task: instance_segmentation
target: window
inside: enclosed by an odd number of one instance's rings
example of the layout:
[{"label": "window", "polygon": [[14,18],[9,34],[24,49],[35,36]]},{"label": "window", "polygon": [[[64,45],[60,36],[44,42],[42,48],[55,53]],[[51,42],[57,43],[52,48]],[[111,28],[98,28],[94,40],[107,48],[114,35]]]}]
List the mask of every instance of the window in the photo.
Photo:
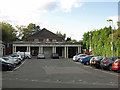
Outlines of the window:
[{"label": "window", "polygon": [[39,42],[39,39],[34,39],[35,42]]},{"label": "window", "polygon": [[54,39],[53,38],[52,42],[56,42],[58,40]]},{"label": "window", "polygon": [[49,42],[49,39],[46,39],[46,42]]},{"label": "window", "polygon": [[47,38],[47,39],[42,40],[45,42],[50,42],[50,39]]}]

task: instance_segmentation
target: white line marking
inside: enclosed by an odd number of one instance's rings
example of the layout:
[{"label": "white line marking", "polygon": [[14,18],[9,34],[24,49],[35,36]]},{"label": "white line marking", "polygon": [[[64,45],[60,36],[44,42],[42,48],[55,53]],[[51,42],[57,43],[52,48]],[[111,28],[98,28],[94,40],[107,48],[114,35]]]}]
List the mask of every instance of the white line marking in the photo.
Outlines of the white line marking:
[{"label": "white line marking", "polygon": [[92,67],[88,66],[86,66],[78,62],[74,62],[77,64],[83,65],[83,67],[89,68],[93,68],[93,70],[100,71],[104,73],[105,73],[117,76],[117,77],[120,76],[116,73],[111,73],[107,71],[104,71],[100,69],[96,69]]},{"label": "white line marking", "polygon": [[111,73],[106,71],[95,69],[93,70],[95,70],[103,72],[109,74],[117,76],[119,75],[116,73]]},{"label": "white line marking", "polygon": [[22,63],[22,64],[14,69],[12,69],[14,70],[10,72],[12,72],[18,69],[25,63],[27,59]]}]

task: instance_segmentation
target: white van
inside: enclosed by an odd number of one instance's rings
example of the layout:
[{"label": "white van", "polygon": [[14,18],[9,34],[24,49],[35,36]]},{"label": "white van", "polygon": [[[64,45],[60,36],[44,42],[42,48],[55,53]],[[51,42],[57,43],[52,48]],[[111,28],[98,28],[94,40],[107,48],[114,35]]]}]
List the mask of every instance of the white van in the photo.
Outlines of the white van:
[{"label": "white van", "polygon": [[30,52],[24,52],[25,54],[25,58],[31,59],[31,55]]},{"label": "white van", "polygon": [[[23,52],[17,51],[19,52],[15,52],[15,54],[19,54],[20,55],[26,59],[26,58],[31,59],[31,55],[30,52]],[[14,54],[14,53],[13,52],[13,54]]]}]

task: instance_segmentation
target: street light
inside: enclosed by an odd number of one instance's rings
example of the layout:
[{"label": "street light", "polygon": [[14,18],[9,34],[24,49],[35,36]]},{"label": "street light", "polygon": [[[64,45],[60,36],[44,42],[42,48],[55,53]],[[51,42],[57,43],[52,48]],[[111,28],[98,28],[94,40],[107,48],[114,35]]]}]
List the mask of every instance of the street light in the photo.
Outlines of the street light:
[{"label": "street light", "polygon": [[90,39],[90,48],[89,49],[91,55],[91,33],[89,33]]},{"label": "street light", "polygon": [[113,58],[113,21],[114,20],[110,19],[106,21],[111,22],[112,22],[112,43],[111,41],[112,47],[111,46],[112,56]]}]

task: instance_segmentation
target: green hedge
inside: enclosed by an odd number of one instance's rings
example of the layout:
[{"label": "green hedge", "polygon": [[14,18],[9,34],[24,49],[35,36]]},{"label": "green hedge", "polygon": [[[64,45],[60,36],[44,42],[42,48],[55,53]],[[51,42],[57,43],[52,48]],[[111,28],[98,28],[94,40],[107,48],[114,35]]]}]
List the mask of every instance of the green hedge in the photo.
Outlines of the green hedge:
[{"label": "green hedge", "polygon": [[[112,30],[111,26],[107,28],[106,26],[105,28],[98,30],[92,31],[85,33],[84,32],[83,39],[83,43],[86,49],[89,50],[90,44],[90,32],[91,34],[91,40],[92,54],[94,55],[98,55],[106,57],[111,56],[112,56],[111,49],[111,45],[112,47],[111,42],[111,34],[112,36],[111,32],[111,28]],[[120,56],[120,28],[116,29],[118,30],[114,30],[113,38],[114,38],[113,44],[114,46],[114,56]]]}]

